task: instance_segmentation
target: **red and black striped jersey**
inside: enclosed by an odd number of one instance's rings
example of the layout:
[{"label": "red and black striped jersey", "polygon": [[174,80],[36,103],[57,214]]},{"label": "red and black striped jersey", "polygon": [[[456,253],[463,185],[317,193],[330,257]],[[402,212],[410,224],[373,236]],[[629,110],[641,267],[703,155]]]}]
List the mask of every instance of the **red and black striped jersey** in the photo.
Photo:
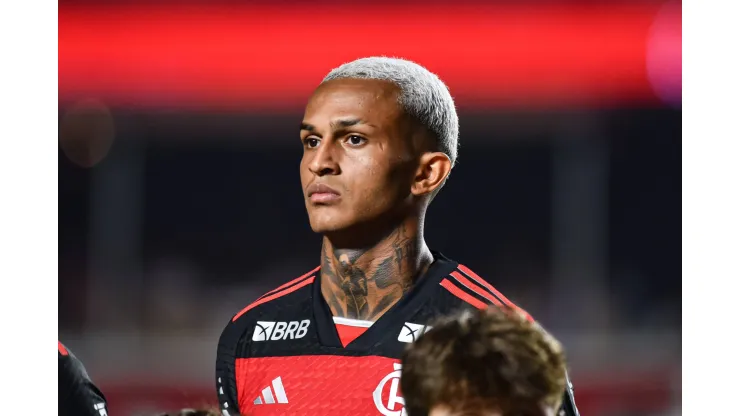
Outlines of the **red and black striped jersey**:
[{"label": "red and black striped jersey", "polygon": [[83,365],[62,343],[58,341],[58,414],[64,416],[107,416],[106,400],[103,394],[92,381]]},{"label": "red and black striped jersey", "polygon": [[[376,321],[360,331],[343,336],[337,328],[346,322],[336,321],[322,295],[320,284],[320,267],[267,293],[235,315],[222,332],[217,351],[216,378],[218,397],[223,415],[286,415],[301,416],[348,415],[359,416],[370,415],[405,416],[404,402],[399,390],[400,358],[405,347],[423,333],[436,318],[467,308],[484,308],[490,305],[508,305],[518,309],[490,283],[465,266],[434,252],[435,260],[426,273],[397,303]],[[572,393],[569,388],[565,398],[572,402]],[[578,414],[566,411],[567,416]]]}]

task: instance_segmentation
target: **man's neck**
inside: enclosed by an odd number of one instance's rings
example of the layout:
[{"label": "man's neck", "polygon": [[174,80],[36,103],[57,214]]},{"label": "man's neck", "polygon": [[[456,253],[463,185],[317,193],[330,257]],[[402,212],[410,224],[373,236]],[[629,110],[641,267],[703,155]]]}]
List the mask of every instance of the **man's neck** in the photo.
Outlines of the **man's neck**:
[{"label": "man's neck", "polygon": [[328,237],[324,237],[322,251],[321,276],[321,291],[334,316],[373,321],[377,319],[397,302],[411,287],[418,277],[425,272],[434,259],[424,240],[418,225],[402,225],[394,230],[375,245],[364,249],[336,247]]}]

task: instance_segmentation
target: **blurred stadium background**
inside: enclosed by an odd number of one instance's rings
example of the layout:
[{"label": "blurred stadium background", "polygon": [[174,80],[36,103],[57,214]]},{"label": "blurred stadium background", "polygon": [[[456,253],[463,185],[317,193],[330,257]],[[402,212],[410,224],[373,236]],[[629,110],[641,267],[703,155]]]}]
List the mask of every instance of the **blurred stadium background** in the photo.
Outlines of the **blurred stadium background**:
[{"label": "blurred stadium background", "polygon": [[298,125],[306,99],[326,72],[345,61],[368,55],[400,56],[421,63],[447,82],[460,108],[461,157],[452,179],[432,206],[427,222],[430,245],[492,277],[498,288],[544,323],[567,347],[580,410],[584,416],[680,415],[681,358],[681,3],[660,1],[475,1],[211,1],[59,0],[59,337],[78,355],[109,398],[111,415],[144,414],[216,401],[213,374],[217,337],[230,316],[262,293],[318,264],[319,238],[310,232],[300,193]]}]

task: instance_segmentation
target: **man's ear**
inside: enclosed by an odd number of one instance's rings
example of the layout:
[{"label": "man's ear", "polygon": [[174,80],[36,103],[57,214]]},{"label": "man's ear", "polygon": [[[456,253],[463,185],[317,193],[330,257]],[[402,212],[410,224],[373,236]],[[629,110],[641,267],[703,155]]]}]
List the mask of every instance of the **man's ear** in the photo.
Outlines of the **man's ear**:
[{"label": "man's ear", "polygon": [[443,185],[451,170],[452,164],[450,159],[444,152],[427,152],[422,155],[412,185],[411,192],[416,196],[420,196],[432,193]]}]

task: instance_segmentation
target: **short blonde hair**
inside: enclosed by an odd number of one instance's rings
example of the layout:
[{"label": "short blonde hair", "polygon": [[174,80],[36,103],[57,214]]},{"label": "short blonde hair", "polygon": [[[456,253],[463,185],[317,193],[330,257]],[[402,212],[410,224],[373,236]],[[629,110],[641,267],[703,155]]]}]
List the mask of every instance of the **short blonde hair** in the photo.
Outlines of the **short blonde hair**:
[{"label": "short blonde hair", "polygon": [[415,119],[434,136],[439,151],[444,153],[450,158],[453,167],[457,159],[458,149],[459,121],[454,102],[447,86],[438,76],[417,63],[405,59],[385,57],[367,57],[348,62],[332,70],[321,83],[337,79],[368,79],[386,81],[393,83],[400,89],[399,104],[406,113]]}]

